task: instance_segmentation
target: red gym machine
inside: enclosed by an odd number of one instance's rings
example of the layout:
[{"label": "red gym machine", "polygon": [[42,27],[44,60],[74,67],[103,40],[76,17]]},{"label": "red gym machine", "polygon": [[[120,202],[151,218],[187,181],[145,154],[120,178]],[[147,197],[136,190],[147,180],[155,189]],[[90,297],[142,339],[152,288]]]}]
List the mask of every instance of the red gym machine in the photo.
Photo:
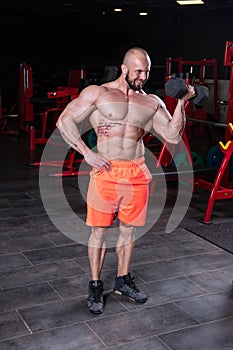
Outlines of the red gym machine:
[{"label": "red gym machine", "polygon": [[[213,100],[214,98],[213,114],[215,117],[215,121],[218,122],[218,76],[217,59],[188,60],[184,60],[182,57],[174,58],[166,58],[166,72],[167,78],[171,75],[171,71],[172,63],[175,63],[177,66],[177,73],[181,75],[185,79],[187,83],[193,85],[193,84],[206,85],[206,75],[207,67],[211,69],[213,77]],[[186,111],[187,120],[186,127],[186,133],[190,142],[192,138],[192,133],[194,133],[195,120],[202,121],[207,119],[207,114],[201,106],[195,106],[190,103]],[[204,124],[200,123],[195,131],[195,136],[202,136],[204,129]],[[168,107],[171,102],[171,98],[169,96],[165,96],[165,100]],[[183,73],[186,68],[189,68],[189,73]],[[194,72],[194,66],[197,71],[197,76]]]},{"label": "red gym machine", "polygon": [[[47,95],[48,99],[53,99],[56,103],[56,107],[46,109],[46,110],[41,116],[42,125],[42,129],[39,137],[35,127],[36,126],[30,125],[30,151],[35,151],[37,144],[45,144],[48,142],[50,134],[54,131],[56,126],[56,122],[59,116],[69,102],[73,99],[78,96],[78,88],[64,87],[58,87],[57,91],[48,92]],[[49,130],[48,123],[50,119],[51,125]]]},{"label": "red gym machine", "polygon": [[[205,80],[206,66],[211,66],[213,70],[214,82],[214,109],[217,113],[218,89],[217,81],[218,83],[217,74],[217,59],[207,60],[208,59],[199,60],[185,60],[181,57],[176,58],[166,58],[166,67],[165,82],[172,76],[172,64],[176,64],[176,71],[187,83],[193,85],[194,81],[201,85],[205,85]],[[205,174],[208,169],[202,168],[198,169],[194,168],[192,152],[190,146],[190,131],[191,122],[187,119],[192,118],[206,119],[206,115],[200,107],[196,112],[193,108],[193,104],[188,101],[186,102],[185,109],[187,120],[186,127],[182,136],[183,142],[179,144],[179,148],[180,154],[185,153],[186,159],[186,163],[197,178],[201,173]],[[164,142],[159,153],[157,163],[155,166],[156,168],[163,167],[170,173],[175,173],[174,169],[172,170],[173,157],[175,146],[168,143]],[[177,99],[164,94],[164,101],[169,111],[172,115],[177,103]],[[198,79],[196,82],[192,75],[193,66],[197,66],[199,69],[199,74]],[[150,196],[153,195],[157,180],[154,178],[150,185]],[[190,67],[190,72],[184,73],[184,70]],[[196,186],[196,180],[193,185]],[[185,173],[185,168],[183,172]]]},{"label": "red gym machine", "polygon": [[[26,64],[20,64],[20,85],[19,98],[20,120],[20,126],[21,130],[29,133],[30,141],[30,151],[34,152],[37,145],[45,145],[49,142],[55,146],[53,147],[64,147],[64,142],[58,138],[56,140],[50,137],[56,129],[56,122],[59,116],[69,102],[78,96],[79,91],[79,87],[81,80],[86,78],[86,72],[83,68],[79,69],[69,69],[68,86],[58,86],[56,91],[47,92],[47,105],[49,105],[48,101],[53,101],[52,107],[48,107],[40,112],[36,112],[33,104],[35,99],[35,103],[40,103],[40,99],[44,105],[45,100],[33,97],[33,86],[32,69],[30,65]],[[74,149],[70,148],[67,153],[66,160],[56,160],[34,161],[29,164],[31,166],[40,166],[59,167],[62,165],[64,169],[61,176],[68,176],[75,175],[76,171],[75,163],[79,163],[82,161],[76,157],[76,152]],[[39,129],[35,120],[35,116],[39,116],[41,122],[41,126]]]},{"label": "red gym machine", "polygon": [[[192,60],[185,60],[181,57],[176,58],[166,58],[166,77],[170,76],[172,73],[172,63],[177,64],[177,73],[183,75],[184,75],[184,68],[190,67],[188,76],[184,76],[188,84],[193,84],[195,79],[195,83],[202,85],[206,85],[205,81],[206,71],[207,67],[211,67],[213,72],[214,102],[214,115],[218,117],[218,75],[217,60],[216,58],[212,59]],[[197,67],[199,71],[198,77],[193,74],[193,67]]]},{"label": "red gym machine", "polygon": [[[35,98],[39,104],[40,100],[40,97],[36,98],[34,97],[33,84],[33,73],[31,65],[26,63],[21,63],[19,72],[20,76],[20,82],[18,98],[18,109],[20,129],[21,131],[30,132],[31,128],[35,121],[35,114],[34,102]],[[57,87],[57,91],[53,92],[49,92],[47,98],[56,100],[56,104],[55,108],[63,108],[68,101],[78,95],[78,88],[80,84],[81,79],[86,78],[86,72],[83,68],[81,69],[69,69],[68,76],[68,86],[61,86]],[[45,122],[45,124],[42,120],[42,134],[41,138],[44,139],[44,131],[46,128],[47,118],[45,117],[43,118],[43,112],[42,114],[42,118]],[[44,143],[42,141],[40,142],[38,139],[38,143]]]},{"label": "red gym machine", "polygon": [[233,123],[233,68],[233,41],[227,41],[225,45],[224,66],[230,67],[230,77],[229,92],[228,101],[227,118],[226,122],[228,125],[225,136],[225,145],[220,140],[219,144],[220,148],[224,155],[221,163],[213,183],[203,179],[198,180],[197,186],[210,192],[210,194],[205,214],[202,222],[206,224],[210,224],[210,221],[214,204],[216,200],[223,200],[233,198],[233,186],[232,181],[229,177],[229,172],[230,162],[232,157],[233,151]]},{"label": "red gym machine", "polygon": [[33,105],[30,101],[33,96],[33,87],[32,68],[29,64],[23,63],[21,64],[20,65],[20,81],[19,92],[18,101],[19,125],[20,131],[30,132],[30,125],[34,120],[34,109]]},{"label": "red gym machine", "polygon": [[[55,131],[56,127],[56,123],[59,116],[66,106],[70,101],[78,96],[78,88],[70,87],[58,87],[57,91],[48,92],[47,95],[48,99],[53,99],[56,103],[56,107],[46,109],[46,111],[41,115],[42,123],[42,129],[38,137],[38,132],[35,127],[31,124],[30,131],[30,151],[35,151],[36,145],[41,144],[52,143],[56,147],[64,147],[63,142],[56,141],[52,139],[51,134]],[[72,148],[70,148],[67,153],[66,160],[37,161],[30,163],[30,166],[43,166],[58,167],[62,166],[67,170],[64,170],[64,175],[71,175],[76,169],[74,166],[77,161],[76,158],[76,151]],[[50,131],[48,128],[48,121],[50,121]]]}]

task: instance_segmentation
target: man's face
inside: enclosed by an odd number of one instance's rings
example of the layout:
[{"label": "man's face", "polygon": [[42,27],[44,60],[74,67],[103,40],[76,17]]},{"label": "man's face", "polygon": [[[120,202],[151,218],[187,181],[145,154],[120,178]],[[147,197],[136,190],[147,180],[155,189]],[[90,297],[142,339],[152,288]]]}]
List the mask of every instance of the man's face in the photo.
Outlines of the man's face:
[{"label": "man's face", "polygon": [[124,66],[127,70],[126,72],[125,79],[130,88],[131,89],[135,91],[140,91],[148,80],[150,71],[150,62],[146,59],[147,58],[134,56],[129,63],[129,64]]}]

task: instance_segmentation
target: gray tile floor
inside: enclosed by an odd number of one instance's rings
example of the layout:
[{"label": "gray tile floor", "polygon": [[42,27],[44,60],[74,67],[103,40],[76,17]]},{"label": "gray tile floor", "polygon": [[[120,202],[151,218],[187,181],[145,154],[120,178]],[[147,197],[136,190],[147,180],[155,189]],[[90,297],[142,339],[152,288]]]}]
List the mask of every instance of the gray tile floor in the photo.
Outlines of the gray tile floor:
[{"label": "gray tile floor", "polygon": [[[141,234],[137,239],[131,267],[131,272],[138,286],[148,294],[148,301],[141,306],[113,293],[112,289],[116,270],[116,256],[111,239],[102,275],[104,283],[105,310],[103,314],[97,316],[89,313],[86,306],[87,286],[90,276],[86,245],[72,239],[72,233],[79,232],[80,238],[85,241],[86,229],[80,233],[85,215],[85,203],[77,187],[77,178],[63,178],[62,183],[64,192],[77,221],[63,205],[56,195],[61,178],[43,175],[47,185],[47,200],[51,199],[51,213],[45,210],[41,198],[38,168],[28,167],[31,160],[39,154],[29,154],[27,136],[16,137],[0,135],[1,153],[0,214],[0,350],[101,350],[105,349],[130,350],[227,350],[233,349],[233,294],[232,290],[233,268],[233,255],[187,231],[186,226],[195,224],[203,225],[197,220],[203,216],[209,194],[201,193],[194,194],[187,213],[177,228],[170,232],[165,231],[167,221],[170,216],[176,194],[173,184],[168,185],[168,192],[163,212],[155,224],[151,225],[145,234]],[[213,213],[213,221],[233,223],[231,203],[224,201],[215,205]],[[150,198],[149,212],[156,212],[161,200],[158,186],[154,196]],[[60,230],[53,222],[69,227],[68,231]],[[111,232],[113,239],[118,227],[113,227]]]}]

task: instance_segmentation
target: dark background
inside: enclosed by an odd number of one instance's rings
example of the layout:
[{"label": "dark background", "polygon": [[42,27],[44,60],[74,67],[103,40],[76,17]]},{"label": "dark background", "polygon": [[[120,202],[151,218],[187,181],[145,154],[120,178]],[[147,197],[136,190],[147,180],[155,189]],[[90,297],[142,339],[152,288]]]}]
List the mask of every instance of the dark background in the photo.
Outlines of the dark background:
[{"label": "dark background", "polygon": [[[152,58],[152,80],[159,80],[163,79],[165,59],[169,57],[182,57],[187,60],[196,60],[218,58],[218,79],[229,79],[229,68],[223,65],[225,42],[233,40],[233,0],[206,1],[204,6],[195,5],[182,7],[176,4],[175,0],[114,1],[84,0],[64,1],[56,0],[10,1],[1,1],[0,8],[1,53],[0,64],[0,74],[3,104],[8,104],[16,98],[19,78],[19,65],[24,62],[32,65],[35,85],[43,84],[47,89],[59,80],[63,81],[67,79],[67,73],[70,68],[78,68],[82,66],[91,72],[97,70],[101,72],[104,66],[109,65],[119,66],[124,52],[132,46],[140,46],[146,49]],[[148,16],[139,18],[138,11],[142,9],[148,11]],[[113,8],[117,6],[123,8],[123,13],[114,13]]]}]

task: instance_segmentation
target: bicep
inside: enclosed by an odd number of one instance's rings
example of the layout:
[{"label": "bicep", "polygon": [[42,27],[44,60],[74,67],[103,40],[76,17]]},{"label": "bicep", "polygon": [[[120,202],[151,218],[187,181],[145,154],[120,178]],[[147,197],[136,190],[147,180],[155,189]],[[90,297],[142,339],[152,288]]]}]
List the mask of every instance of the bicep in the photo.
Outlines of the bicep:
[{"label": "bicep", "polygon": [[161,104],[160,105],[157,109],[153,117],[153,128],[156,132],[162,136],[166,133],[166,131],[172,118],[171,114],[170,114],[166,108],[165,103]]}]

